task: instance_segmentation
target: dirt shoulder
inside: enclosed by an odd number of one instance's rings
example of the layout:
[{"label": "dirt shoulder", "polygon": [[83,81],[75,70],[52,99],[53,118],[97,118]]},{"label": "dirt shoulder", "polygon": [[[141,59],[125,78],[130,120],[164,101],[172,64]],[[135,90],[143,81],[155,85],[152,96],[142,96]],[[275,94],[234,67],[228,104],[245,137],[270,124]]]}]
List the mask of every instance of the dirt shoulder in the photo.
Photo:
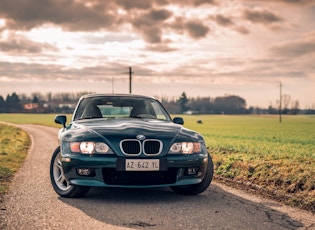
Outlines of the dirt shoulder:
[{"label": "dirt shoulder", "polygon": [[315,214],[315,200],[312,202],[307,202],[301,197],[297,197],[293,195],[288,194],[284,194],[276,190],[271,190],[247,181],[242,181],[224,177],[219,175],[215,175],[214,180],[219,183],[238,189],[240,189],[254,195],[258,195],[262,197],[274,200],[283,204],[288,205],[292,207],[297,208],[308,211],[314,214]]}]

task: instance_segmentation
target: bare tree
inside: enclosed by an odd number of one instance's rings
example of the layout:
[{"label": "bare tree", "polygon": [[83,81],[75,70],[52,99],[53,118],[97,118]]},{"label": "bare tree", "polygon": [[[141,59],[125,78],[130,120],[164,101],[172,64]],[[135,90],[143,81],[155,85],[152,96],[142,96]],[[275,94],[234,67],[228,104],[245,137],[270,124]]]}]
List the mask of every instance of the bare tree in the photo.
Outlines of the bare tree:
[{"label": "bare tree", "polygon": [[286,114],[288,113],[288,109],[290,108],[288,108],[291,101],[291,96],[286,94],[285,93],[282,97],[283,109],[283,113]]},{"label": "bare tree", "polygon": [[299,102],[300,101],[296,100],[292,102],[292,108],[291,106],[292,114],[298,114],[299,110]]}]

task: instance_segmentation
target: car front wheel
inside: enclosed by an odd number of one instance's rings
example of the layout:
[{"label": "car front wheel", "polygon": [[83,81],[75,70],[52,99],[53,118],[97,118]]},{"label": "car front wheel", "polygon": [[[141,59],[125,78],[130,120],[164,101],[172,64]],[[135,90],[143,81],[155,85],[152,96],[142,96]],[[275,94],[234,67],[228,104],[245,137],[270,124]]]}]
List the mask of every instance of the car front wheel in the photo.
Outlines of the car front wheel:
[{"label": "car front wheel", "polygon": [[70,198],[81,197],[83,196],[89,191],[90,187],[79,186],[75,185],[71,185],[67,179],[65,177],[61,163],[61,158],[60,147],[57,147],[52,156],[50,166],[50,177],[52,185],[56,193],[61,196]]},{"label": "car front wheel", "polygon": [[179,194],[186,195],[196,195],[203,192],[208,188],[211,183],[213,176],[213,163],[210,154],[208,154],[208,162],[206,172],[204,177],[201,183],[197,184],[181,186],[171,186],[170,188],[175,192]]}]

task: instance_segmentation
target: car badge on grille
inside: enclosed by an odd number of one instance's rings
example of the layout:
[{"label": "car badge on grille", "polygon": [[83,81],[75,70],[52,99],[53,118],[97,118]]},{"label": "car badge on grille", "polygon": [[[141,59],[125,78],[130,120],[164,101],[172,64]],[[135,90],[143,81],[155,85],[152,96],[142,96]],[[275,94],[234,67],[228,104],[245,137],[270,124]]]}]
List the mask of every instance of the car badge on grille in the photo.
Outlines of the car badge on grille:
[{"label": "car badge on grille", "polygon": [[144,140],[146,137],[143,135],[140,134],[135,137],[139,140]]}]

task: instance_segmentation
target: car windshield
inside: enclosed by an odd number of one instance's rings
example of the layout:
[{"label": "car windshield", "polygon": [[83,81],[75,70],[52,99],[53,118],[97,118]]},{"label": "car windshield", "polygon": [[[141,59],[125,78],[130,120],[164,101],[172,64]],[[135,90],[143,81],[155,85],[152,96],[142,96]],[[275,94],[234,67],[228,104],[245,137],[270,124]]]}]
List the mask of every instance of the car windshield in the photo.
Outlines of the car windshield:
[{"label": "car windshield", "polygon": [[137,118],[165,120],[170,120],[170,117],[162,105],[157,101],[153,99],[149,98],[138,97],[110,96],[98,96],[96,97],[91,97],[83,98],[79,103],[76,109],[73,121],[74,120],[84,119],[99,118]]}]

